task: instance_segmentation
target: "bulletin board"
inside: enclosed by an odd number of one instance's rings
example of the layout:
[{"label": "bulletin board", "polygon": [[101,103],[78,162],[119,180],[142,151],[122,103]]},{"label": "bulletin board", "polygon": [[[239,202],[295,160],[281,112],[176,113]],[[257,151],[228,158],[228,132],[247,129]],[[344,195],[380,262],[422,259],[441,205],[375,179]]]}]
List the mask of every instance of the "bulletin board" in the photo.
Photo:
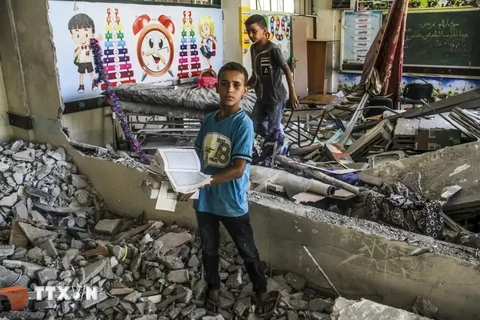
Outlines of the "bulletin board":
[{"label": "bulletin board", "polygon": [[343,21],[341,49],[342,55],[341,57],[342,65],[363,65],[366,55],[370,48],[382,25],[382,11],[355,12],[351,11],[345,11],[342,20]]}]

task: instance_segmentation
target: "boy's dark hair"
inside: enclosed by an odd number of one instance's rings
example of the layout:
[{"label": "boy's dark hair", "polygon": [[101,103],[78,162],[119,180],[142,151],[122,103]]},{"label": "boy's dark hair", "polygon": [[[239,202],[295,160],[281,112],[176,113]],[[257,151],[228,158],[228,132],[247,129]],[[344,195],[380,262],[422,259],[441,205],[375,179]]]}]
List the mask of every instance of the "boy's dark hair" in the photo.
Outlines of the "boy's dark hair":
[{"label": "boy's dark hair", "polygon": [[244,66],[236,62],[229,62],[224,65],[221,68],[218,73],[218,79],[220,80],[222,72],[227,71],[236,71],[243,74],[244,78],[244,84],[247,84],[248,77],[248,73]]},{"label": "boy's dark hair", "polygon": [[255,14],[251,16],[245,21],[245,26],[248,26],[254,24],[258,24],[258,26],[262,28],[266,28],[267,27],[265,17],[261,15],[257,14]]},{"label": "boy's dark hair", "polygon": [[87,15],[83,13],[81,13],[74,16],[70,19],[68,24],[68,28],[72,34],[72,30],[77,29],[93,28],[92,29],[92,33],[95,33],[95,25],[93,20]]}]

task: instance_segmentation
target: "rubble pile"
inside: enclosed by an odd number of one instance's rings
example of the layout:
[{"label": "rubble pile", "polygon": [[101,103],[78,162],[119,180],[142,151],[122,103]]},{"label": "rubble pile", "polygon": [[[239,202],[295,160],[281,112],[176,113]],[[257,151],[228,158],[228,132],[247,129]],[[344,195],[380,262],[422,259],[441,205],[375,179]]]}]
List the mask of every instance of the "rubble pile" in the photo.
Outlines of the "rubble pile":
[{"label": "rubble pile", "polygon": [[122,150],[115,151],[115,150],[111,145],[107,144],[105,148],[82,143],[77,142],[69,140],[70,144],[78,151],[83,154],[87,156],[98,158],[104,160],[122,164],[129,168],[135,169],[143,172],[146,170],[146,166],[140,162],[139,156],[133,152]]},{"label": "rubble pile", "polygon": [[82,228],[86,225],[88,218],[102,209],[102,200],[100,196],[83,175],[78,174],[78,170],[62,147],[56,148],[50,144],[39,144],[27,143],[20,140],[7,144],[0,145],[0,227],[10,226],[13,219],[36,221],[45,225],[49,221],[61,225],[76,226]]},{"label": "rubble pile", "polygon": [[[175,225],[167,226],[160,222],[114,216],[103,207],[101,199],[86,177],[81,175],[63,148],[56,148],[49,144],[35,144],[17,141],[0,146],[0,214],[1,218],[0,245],[0,288],[18,286],[27,288],[31,295],[25,311],[11,311],[8,299],[0,300],[0,319],[107,319],[254,319],[255,298],[250,280],[233,243],[222,242],[220,248],[220,275],[223,282],[221,290],[221,315],[208,315],[203,305],[207,285],[202,270],[200,240],[194,233]],[[334,302],[323,297],[309,285],[305,279],[293,273],[284,275],[269,269],[268,290],[280,290],[282,298],[273,319],[328,319]],[[49,299],[45,290],[41,301],[36,300],[35,286],[48,286],[69,287],[68,299],[61,299],[56,291],[54,299]],[[98,300],[85,300],[85,287],[98,288]]]},{"label": "rubble pile", "polygon": [[[138,224],[134,219],[103,219],[83,232],[67,227],[55,230],[49,230],[19,221],[19,226],[29,243],[28,248],[12,245],[0,246],[0,287],[19,286],[28,287],[29,291],[35,291],[34,286],[96,286],[100,288],[99,300],[91,301],[82,299],[66,301],[32,301],[29,306],[36,319],[73,319],[81,317],[87,319],[163,319],[246,319],[253,310],[254,298],[252,287],[236,249],[232,243],[222,242],[220,249],[220,275],[223,282],[221,290],[221,316],[209,316],[203,307],[206,284],[202,276],[200,240],[196,235],[175,225],[165,227],[161,221],[152,221]],[[277,319],[299,319],[309,317],[313,319],[328,319],[333,306],[333,301],[322,297],[307,285],[306,279],[292,273],[285,275],[273,273],[268,282],[268,290],[280,290],[282,297],[277,313]],[[0,316],[15,319],[17,312],[10,311],[4,306]]]}]

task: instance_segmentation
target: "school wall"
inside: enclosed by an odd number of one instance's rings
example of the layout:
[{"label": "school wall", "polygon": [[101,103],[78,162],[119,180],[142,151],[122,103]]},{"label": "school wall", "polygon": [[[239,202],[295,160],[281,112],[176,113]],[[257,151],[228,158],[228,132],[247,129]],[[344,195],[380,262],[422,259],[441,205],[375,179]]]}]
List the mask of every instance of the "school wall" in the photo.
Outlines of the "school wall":
[{"label": "school wall", "polygon": [[1,56],[0,58],[0,142],[6,142],[12,139],[13,135],[12,128],[9,123],[7,112],[8,112],[8,107],[6,93],[3,76],[1,61]]}]

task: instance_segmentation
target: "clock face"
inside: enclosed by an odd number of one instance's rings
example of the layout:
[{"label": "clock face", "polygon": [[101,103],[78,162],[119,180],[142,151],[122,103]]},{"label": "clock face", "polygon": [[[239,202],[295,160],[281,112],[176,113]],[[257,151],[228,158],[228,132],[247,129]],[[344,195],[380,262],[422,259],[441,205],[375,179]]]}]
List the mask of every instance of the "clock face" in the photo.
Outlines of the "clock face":
[{"label": "clock face", "polygon": [[161,25],[150,25],[143,30],[139,37],[137,49],[138,58],[142,68],[147,74],[158,77],[168,72],[173,62],[174,57],[173,44],[173,40],[169,32]]}]

